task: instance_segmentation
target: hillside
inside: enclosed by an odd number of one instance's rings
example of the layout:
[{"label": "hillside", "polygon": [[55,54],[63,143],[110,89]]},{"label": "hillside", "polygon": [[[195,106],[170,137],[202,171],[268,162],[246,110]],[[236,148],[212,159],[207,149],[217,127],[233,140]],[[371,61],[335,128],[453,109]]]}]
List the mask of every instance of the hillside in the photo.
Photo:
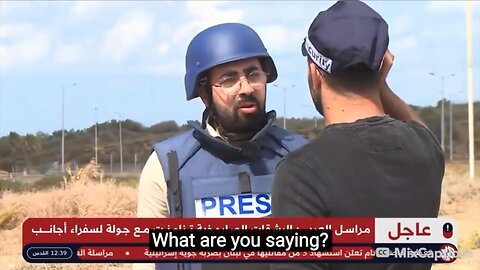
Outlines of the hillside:
[{"label": "hillside", "polygon": [[[8,136],[0,138],[0,171],[13,172],[36,172],[42,174],[52,171],[58,171],[61,160],[61,131],[56,131],[51,134],[43,133],[20,135],[12,131]],[[121,121],[122,128],[123,156],[124,171],[133,170],[133,164],[137,164],[137,171],[146,160],[150,152],[149,148],[153,143],[189,129],[188,125],[179,125],[173,121],[167,121],[146,127],[132,120]],[[82,130],[70,130],[65,132],[65,162],[80,165],[88,163],[94,156],[94,141],[95,127],[92,126]],[[116,120],[98,124],[98,162],[106,167],[113,165],[117,167],[120,161],[119,124]],[[454,155],[455,159],[463,159],[468,157],[468,129],[467,104],[453,104],[453,135]],[[323,127],[323,119],[318,119],[318,125],[316,129],[314,119],[310,118],[296,119],[291,117],[287,122],[287,128],[301,134],[307,138],[312,139],[320,133]],[[434,107],[414,107],[440,141],[440,105]],[[480,102],[475,102],[475,124],[476,154],[477,160],[480,156]],[[445,105],[445,142],[447,157],[449,149],[449,105],[448,100]],[[283,119],[278,117],[277,122],[279,126],[283,126]]]}]

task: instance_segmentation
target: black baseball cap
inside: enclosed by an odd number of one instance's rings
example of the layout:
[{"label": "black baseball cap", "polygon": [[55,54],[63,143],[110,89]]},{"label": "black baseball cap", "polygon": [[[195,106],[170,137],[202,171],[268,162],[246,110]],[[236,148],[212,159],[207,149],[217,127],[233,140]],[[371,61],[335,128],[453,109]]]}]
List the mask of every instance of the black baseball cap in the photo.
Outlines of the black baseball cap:
[{"label": "black baseball cap", "polygon": [[389,44],[388,25],[384,19],[375,11],[362,1],[354,0],[343,0],[337,2],[325,11],[320,12],[309,27],[308,34],[302,45],[302,54],[309,57],[320,69],[333,75],[341,72],[354,65],[362,64],[373,71],[378,72]]}]

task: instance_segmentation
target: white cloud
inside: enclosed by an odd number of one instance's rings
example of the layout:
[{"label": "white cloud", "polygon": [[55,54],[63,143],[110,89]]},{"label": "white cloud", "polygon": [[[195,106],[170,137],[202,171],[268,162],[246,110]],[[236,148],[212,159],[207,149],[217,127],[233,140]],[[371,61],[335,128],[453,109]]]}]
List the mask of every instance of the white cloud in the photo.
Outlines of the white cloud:
[{"label": "white cloud", "polygon": [[[23,9],[25,10],[32,7],[33,3],[32,2],[22,1],[0,1],[0,14],[3,16],[12,14],[13,12],[17,12]],[[39,3],[34,3],[37,4]]]},{"label": "white cloud", "polygon": [[12,39],[18,38],[29,35],[30,34],[35,31],[35,28],[33,24],[26,23],[23,23],[19,24],[4,24],[0,25],[0,38],[5,39],[9,38]]},{"label": "white cloud", "polygon": [[437,32],[432,28],[424,28],[420,35],[422,39],[426,39],[426,40],[430,39],[430,40],[434,39],[437,34]]},{"label": "white cloud", "polygon": [[[461,11],[465,12],[466,6],[466,2],[468,1],[427,1],[426,6],[427,11],[431,13],[446,13],[454,11]],[[480,8],[480,2],[478,1],[472,1],[470,0],[470,6],[472,10],[479,8]]]},{"label": "white cloud", "polygon": [[[139,59],[149,59],[135,70],[159,75],[176,76],[184,74],[184,57],[186,48],[194,35],[208,27],[221,23],[230,22],[237,22],[241,20],[243,12],[241,9],[236,9],[228,8],[225,1],[213,1],[201,2],[197,1],[187,2],[181,2],[171,1],[168,6],[176,5],[175,10],[179,11],[178,16],[185,18],[182,22],[182,24],[172,25],[170,21],[164,21],[156,22],[154,28],[150,18],[146,22],[140,23],[140,18],[146,17],[143,15],[129,16],[135,18],[135,23],[122,19],[109,31],[101,47],[102,54],[118,62],[124,59],[140,45],[140,40],[148,35],[149,41],[155,44],[146,44],[142,52],[143,56],[148,55],[148,57],[144,57],[140,56]],[[120,26],[122,21],[126,24],[133,25],[148,25],[148,31],[144,31],[144,34],[133,37],[126,38],[126,32],[131,34],[133,26]],[[178,55],[173,59],[164,59],[169,55]],[[127,38],[127,42],[119,41]],[[130,40],[134,38],[136,42]],[[140,32],[136,29],[134,32]],[[121,39],[117,36],[123,36]]]},{"label": "white cloud", "polygon": [[81,21],[86,19],[94,15],[102,3],[99,1],[75,1],[72,8],[71,13],[72,11],[72,18],[76,21]]},{"label": "white cloud", "polygon": [[166,54],[170,49],[170,45],[167,43],[161,43],[157,48],[157,54],[161,56]]},{"label": "white cloud", "polygon": [[[255,27],[254,28],[264,43],[264,44],[268,51],[289,52],[288,50],[299,49],[302,41],[306,33],[303,29],[290,28],[282,25],[272,24],[270,25],[263,25]],[[292,46],[292,43],[299,45],[297,46]]]},{"label": "white cloud", "polygon": [[82,59],[82,55],[83,49],[81,45],[59,44],[57,48],[56,49],[54,57],[56,62],[60,63],[61,64],[68,64],[77,63]]},{"label": "white cloud", "polygon": [[409,35],[398,39],[394,42],[391,42],[391,50],[393,54],[397,56],[402,54],[406,54],[417,49],[417,44],[418,44],[417,40],[417,36],[413,35]]},{"label": "white cloud", "polygon": [[390,27],[389,32],[393,35],[402,35],[408,32],[412,29],[413,25],[411,16],[406,14],[404,14],[397,17],[396,17],[389,23]]},{"label": "white cloud", "polygon": [[188,1],[186,3],[187,21],[189,22],[175,29],[173,38],[173,42],[185,44],[189,42],[192,37],[200,31],[217,24],[229,22],[239,22],[243,16],[243,10],[239,9],[229,9],[221,6],[229,2],[227,1]]},{"label": "white cloud", "polygon": [[33,63],[41,59],[47,55],[50,49],[50,37],[45,33],[39,30],[33,24],[11,24],[7,25],[0,25],[0,65],[3,71],[20,65]]},{"label": "white cloud", "polygon": [[151,65],[146,68],[146,72],[152,73],[158,75],[167,75],[167,76],[171,75],[175,76],[182,75],[184,74],[185,70],[184,62],[179,60],[174,60],[176,61],[164,62],[160,64],[155,64]]},{"label": "white cloud", "polygon": [[211,21],[212,22],[228,20],[237,20],[241,19],[242,15],[242,9],[229,9],[225,5],[231,1],[187,1],[186,4],[187,14],[194,15],[197,19],[201,18],[205,24],[209,25]]},{"label": "white cloud", "polygon": [[290,38],[289,35],[288,30],[285,26],[279,25],[266,25],[264,26],[255,27],[257,32],[262,39],[267,49],[272,50],[281,49],[288,43]]},{"label": "white cloud", "polygon": [[133,52],[149,37],[153,27],[153,23],[152,19],[148,13],[141,11],[127,14],[118,19],[114,26],[108,31],[101,45],[101,54],[117,63],[126,59]]}]

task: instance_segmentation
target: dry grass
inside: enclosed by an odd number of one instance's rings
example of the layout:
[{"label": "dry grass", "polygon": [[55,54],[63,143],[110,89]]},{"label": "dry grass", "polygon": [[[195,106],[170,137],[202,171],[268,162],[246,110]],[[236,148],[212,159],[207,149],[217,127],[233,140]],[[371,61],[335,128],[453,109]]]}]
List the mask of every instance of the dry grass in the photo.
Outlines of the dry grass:
[{"label": "dry grass", "polygon": [[[67,174],[63,177],[65,186],[68,187],[69,184],[85,184],[91,182],[98,182],[102,183],[103,181],[104,175],[103,171],[99,165],[95,161],[95,159],[92,159],[89,164],[75,172],[69,167],[66,168],[66,172]],[[115,181],[112,179],[107,179],[111,182]]]},{"label": "dry grass", "polygon": [[6,193],[0,200],[0,253],[0,269],[111,269],[131,269],[130,264],[27,264],[21,256],[21,224],[28,217],[81,217],[85,216],[94,217],[134,217],[136,212],[137,190],[131,187],[114,185],[114,179],[103,179],[103,172],[93,162],[75,173],[67,169],[65,180],[65,187],[38,192],[30,192],[17,194],[13,193]]},{"label": "dry grass", "polygon": [[[58,188],[40,192],[18,194],[8,193],[0,198],[0,248],[0,268],[8,270],[19,269],[26,270],[55,269],[62,270],[67,269],[82,270],[131,269],[130,264],[27,264],[21,256],[21,224],[26,217],[45,217],[60,216],[69,217],[73,216],[122,217],[134,217],[136,209],[137,191],[134,187],[120,186],[116,185],[112,179],[104,179],[101,169],[97,167],[95,163],[91,163],[75,174],[69,170],[65,179],[66,183],[64,188]],[[480,205],[480,175],[477,176],[475,184],[468,181],[467,164],[454,163],[447,166],[443,187],[442,196],[441,215],[455,219],[459,232],[459,245],[461,256],[457,261],[451,264],[434,265],[433,270],[457,269],[466,270],[480,270]],[[477,166],[477,172],[480,172],[480,166]]]}]

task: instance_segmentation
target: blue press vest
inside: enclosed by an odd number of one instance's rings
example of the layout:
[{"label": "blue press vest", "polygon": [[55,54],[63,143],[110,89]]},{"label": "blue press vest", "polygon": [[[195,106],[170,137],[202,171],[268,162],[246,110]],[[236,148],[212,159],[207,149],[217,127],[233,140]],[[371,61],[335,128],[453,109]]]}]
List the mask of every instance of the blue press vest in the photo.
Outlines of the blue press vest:
[{"label": "blue press vest", "polygon": [[[275,118],[275,113],[271,112],[266,126],[260,131],[247,143],[240,148],[233,146],[218,138],[213,137],[197,122],[188,122],[194,129],[158,143],[153,146],[162,166],[167,183],[170,217],[218,217],[235,216],[233,217],[265,216],[270,214],[270,196],[276,165],[286,154],[306,144],[307,140],[301,136],[273,125]],[[156,263],[156,269],[161,270],[173,269],[198,270],[202,269],[201,264]]]}]

